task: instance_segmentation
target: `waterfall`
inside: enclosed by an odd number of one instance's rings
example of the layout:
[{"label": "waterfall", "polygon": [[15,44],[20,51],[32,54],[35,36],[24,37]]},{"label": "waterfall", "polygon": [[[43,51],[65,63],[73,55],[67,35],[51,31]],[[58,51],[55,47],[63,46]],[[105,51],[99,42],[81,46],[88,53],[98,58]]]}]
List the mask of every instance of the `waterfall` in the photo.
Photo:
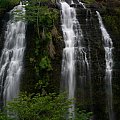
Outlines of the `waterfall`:
[{"label": "waterfall", "polygon": [[[85,46],[84,39],[80,25],[76,17],[76,13],[75,8],[71,7],[70,6],[70,5],[65,2],[61,2],[62,13],[61,16],[62,28],[64,41],[65,43],[65,47],[63,50],[62,68],[62,76],[61,89],[67,91],[68,95],[68,99],[72,99],[75,97],[76,83],[78,81],[80,81],[81,87],[81,101],[84,101],[85,87],[87,75],[87,71],[89,67],[88,61],[87,59],[86,50]],[[72,106],[73,107],[69,108],[69,118],[70,118],[74,119],[75,115],[74,111],[75,109],[75,102],[76,101],[72,100]],[[76,77],[77,75],[77,79]]]},{"label": "waterfall", "polygon": [[105,53],[106,67],[105,79],[106,85],[107,102],[107,108],[109,115],[109,120],[114,120],[113,110],[112,95],[113,97],[112,92],[112,70],[113,64],[112,53],[113,45],[112,40],[109,35],[106,29],[105,28],[104,23],[103,25],[102,19],[99,12],[97,10],[96,12],[99,20],[100,28],[102,33],[104,44]]},{"label": "waterfall", "polygon": [[84,9],[86,9],[86,6],[83,4],[85,3],[83,3],[78,0],[77,0],[79,4],[83,6]]},{"label": "waterfall", "polygon": [[22,71],[23,63],[23,59],[25,47],[25,28],[26,24],[24,20],[20,20],[19,16],[23,16],[25,14],[25,10],[24,5],[23,6],[21,2],[20,5],[16,6],[13,10],[10,11],[10,19],[7,24],[7,29],[5,32],[5,39],[4,48],[3,48],[0,60],[0,96],[4,103],[5,105],[7,100],[8,101],[9,101],[16,97],[17,97],[18,93],[19,93],[20,77]]}]

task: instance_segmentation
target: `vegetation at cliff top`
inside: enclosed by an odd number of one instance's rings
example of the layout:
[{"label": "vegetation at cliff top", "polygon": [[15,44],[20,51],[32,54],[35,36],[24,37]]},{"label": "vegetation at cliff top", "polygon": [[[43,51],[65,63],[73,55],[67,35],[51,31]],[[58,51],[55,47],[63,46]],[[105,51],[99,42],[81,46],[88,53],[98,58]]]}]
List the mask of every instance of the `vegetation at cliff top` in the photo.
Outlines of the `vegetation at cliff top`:
[{"label": "vegetation at cliff top", "polygon": [[120,19],[120,0],[82,0],[87,4],[95,4],[93,3],[98,4],[99,7],[99,4],[101,8],[101,12],[102,10],[104,15],[102,16],[105,23],[108,29],[114,33],[115,34],[119,36],[120,32],[120,21],[119,23]]},{"label": "vegetation at cliff top", "polygon": [[103,19],[108,29],[117,36],[119,36],[120,34],[120,1],[116,0],[113,2],[111,2],[110,6],[112,6],[112,10],[111,7],[108,6],[108,9],[107,7],[104,15],[103,14]]},{"label": "vegetation at cliff top", "polygon": [[7,10],[11,8],[17,4],[18,4],[20,0],[0,0],[0,14]]}]

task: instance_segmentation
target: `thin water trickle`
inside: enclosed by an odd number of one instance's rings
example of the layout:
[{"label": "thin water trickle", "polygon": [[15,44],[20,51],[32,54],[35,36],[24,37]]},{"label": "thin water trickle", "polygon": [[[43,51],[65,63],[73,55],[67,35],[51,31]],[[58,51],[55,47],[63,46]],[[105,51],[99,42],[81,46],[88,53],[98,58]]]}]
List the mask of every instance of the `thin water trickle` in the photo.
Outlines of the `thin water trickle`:
[{"label": "thin water trickle", "polygon": [[10,11],[10,19],[7,24],[7,28],[5,32],[5,40],[4,47],[2,51],[2,54],[0,60],[0,96],[2,99],[4,103],[5,106],[7,100],[8,101],[9,101],[16,97],[17,97],[18,93],[19,93],[20,77],[22,71],[23,63],[23,59],[25,47],[25,28],[26,24],[25,21],[19,20],[21,18],[17,18],[21,15],[24,15],[25,13],[25,9],[22,4],[21,2],[20,5],[16,6],[13,10]]},{"label": "thin water trickle", "polygon": [[84,9],[86,9],[86,6],[83,4],[85,3],[83,3],[79,0],[77,0],[79,4],[83,6]]},{"label": "thin water trickle", "polygon": [[109,116],[109,120],[114,120],[113,107],[113,105],[112,98],[113,100],[112,96],[113,98],[112,91],[112,72],[113,64],[112,53],[113,45],[112,40],[109,35],[102,21],[102,17],[101,17],[99,12],[97,10],[96,12],[99,20],[100,28],[102,33],[104,44],[105,53],[106,67],[105,79],[106,85],[107,102],[107,109]]}]

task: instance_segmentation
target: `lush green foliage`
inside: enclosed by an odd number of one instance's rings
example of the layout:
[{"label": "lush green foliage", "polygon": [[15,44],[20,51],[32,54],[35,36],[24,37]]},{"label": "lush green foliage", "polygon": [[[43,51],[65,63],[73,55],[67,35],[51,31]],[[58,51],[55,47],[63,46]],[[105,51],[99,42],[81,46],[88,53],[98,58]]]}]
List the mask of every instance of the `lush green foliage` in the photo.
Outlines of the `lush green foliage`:
[{"label": "lush green foliage", "polygon": [[13,120],[10,118],[5,114],[1,112],[0,113],[0,120]]},{"label": "lush green foliage", "polygon": [[19,3],[20,0],[0,0],[0,13],[3,12],[3,11],[8,9]]},{"label": "lush green foliage", "polygon": [[36,95],[36,96],[31,95],[27,96],[28,95],[22,95],[18,98],[13,101],[14,102],[10,102],[7,109],[9,110],[9,112],[13,113],[21,120],[64,120],[65,118],[65,114],[67,110],[70,103],[69,101],[66,101],[64,95],[61,95],[63,94],[57,96],[54,94],[50,94],[45,96],[40,95]]},{"label": "lush green foliage", "polygon": [[120,24],[119,20],[120,22],[120,20],[118,16],[112,16],[108,15],[110,16],[105,16],[104,21],[105,19],[106,24],[111,28],[114,33],[119,34],[120,34],[120,26],[119,28]]},{"label": "lush green foliage", "polygon": [[40,68],[43,69],[47,69],[45,70],[50,71],[52,69],[50,60],[49,59],[46,55],[44,58],[42,58],[39,64]]},{"label": "lush green foliage", "polygon": [[111,10],[111,8],[107,8],[105,15],[104,14],[103,19],[109,30],[110,28],[110,31],[113,31],[111,32],[118,36],[120,35],[120,3],[119,2],[115,2],[114,5],[112,5],[112,3],[111,2],[111,6],[114,6],[112,8]]},{"label": "lush green foliage", "polygon": [[[35,89],[38,89],[39,87],[39,90],[42,94],[42,91],[46,91],[48,94],[47,87],[49,84],[49,75],[52,70],[51,60],[55,51],[54,50],[54,44],[53,46],[52,42],[56,36],[56,40],[58,36],[57,33],[57,28],[56,31],[55,28],[56,24],[58,21],[59,15],[59,11],[55,8],[50,7],[49,5],[54,3],[54,1],[42,0],[31,0],[27,6],[26,7],[26,19],[28,23],[34,26],[34,38],[32,42],[32,44],[34,44],[33,52],[32,56],[29,56],[30,62],[30,64],[34,64],[34,70],[36,71],[36,75],[35,76],[36,82]],[[53,31],[55,30],[55,32]]]},{"label": "lush green foliage", "polygon": [[[66,120],[66,116],[68,113],[68,108],[72,107],[71,106],[71,100],[67,100],[65,97],[65,94],[61,94],[57,95],[56,94],[42,95],[38,94],[34,96],[34,94],[30,95],[23,94],[19,96],[19,98],[14,99],[14,101],[8,103],[6,110],[9,111],[9,116],[12,116],[11,119],[5,115],[1,113],[1,120],[17,120],[15,119],[24,120]],[[76,117],[75,120],[89,120],[90,116],[91,118],[91,113],[86,113],[85,111],[81,111],[78,113],[76,113]]]},{"label": "lush green foliage", "polygon": [[79,109],[76,113],[76,117],[75,120],[90,120],[91,117],[92,119],[92,112],[86,112],[85,110],[79,111]]}]

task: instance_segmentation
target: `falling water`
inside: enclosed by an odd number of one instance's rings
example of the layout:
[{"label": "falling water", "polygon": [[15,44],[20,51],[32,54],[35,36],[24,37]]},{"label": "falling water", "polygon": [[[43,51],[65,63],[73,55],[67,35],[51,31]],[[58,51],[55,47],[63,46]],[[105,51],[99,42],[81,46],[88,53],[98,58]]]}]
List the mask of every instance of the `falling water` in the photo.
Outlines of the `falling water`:
[{"label": "falling water", "polygon": [[26,24],[25,21],[19,19],[23,19],[18,17],[21,15],[23,16],[25,13],[25,9],[21,3],[18,6],[14,7],[14,9],[10,11],[10,19],[7,24],[7,29],[5,32],[5,40],[4,47],[2,51],[2,54],[0,60],[0,96],[3,100],[5,105],[7,100],[8,101],[9,101],[17,96],[19,92],[20,77],[22,70],[23,63],[23,59],[25,47],[25,28]]},{"label": "falling water", "polygon": [[[86,49],[84,46],[84,40],[81,28],[79,23],[76,17],[76,13],[75,8],[71,7],[65,2],[61,2],[62,12],[61,18],[62,26],[63,35],[65,44],[65,48],[63,50],[62,70],[62,79],[61,88],[62,90],[66,90],[68,93],[68,99],[72,99],[75,97],[76,83],[76,71],[77,73],[76,69],[79,68],[79,73],[79,77],[78,77],[81,83],[81,85],[84,89],[84,85],[86,83],[86,79],[87,69],[89,65],[87,60],[86,53]],[[74,112],[75,108],[75,106],[74,99],[72,102],[72,107],[68,109],[70,114],[69,117],[71,117],[73,120],[75,116]],[[81,93],[81,99],[84,99],[84,90]]]},{"label": "falling water", "polygon": [[96,12],[98,16],[100,27],[102,34],[104,42],[105,55],[106,65],[106,73],[105,78],[106,82],[106,86],[107,100],[107,108],[109,115],[109,120],[114,120],[113,110],[112,101],[112,70],[113,64],[112,53],[113,45],[112,40],[109,35],[106,29],[105,28],[104,23],[103,25],[102,19],[99,12],[97,10]]},{"label": "falling water", "polygon": [[80,2],[82,1],[77,0],[80,5],[82,5],[84,9],[86,9],[86,5],[85,7],[84,3]]},{"label": "falling water", "polygon": [[74,4],[73,0],[71,0],[71,4]]}]

